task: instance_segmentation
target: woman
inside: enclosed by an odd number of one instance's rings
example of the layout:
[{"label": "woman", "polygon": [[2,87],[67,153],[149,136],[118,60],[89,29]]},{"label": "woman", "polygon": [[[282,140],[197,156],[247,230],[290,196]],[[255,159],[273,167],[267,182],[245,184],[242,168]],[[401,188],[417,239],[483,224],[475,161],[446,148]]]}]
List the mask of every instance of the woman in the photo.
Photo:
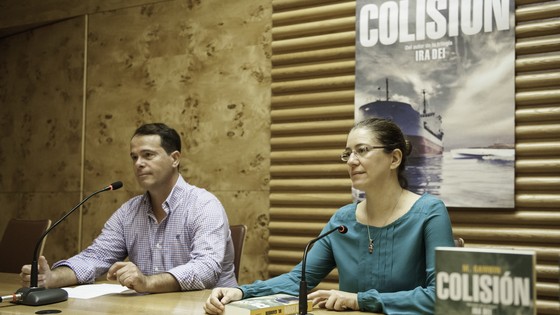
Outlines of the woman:
[{"label": "woman", "polygon": [[[355,124],[348,135],[346,148],[340,158],[347,164],[353,187],[365,193],[365,200],[342,207],[329,220],[322,233],[341,225],[349,227],[346,234],[334,233],[317,241],[308,253],[306,265],[306,278],[309,288],[314,288],[334,267],[338,268],[340,290],[319,290],[309,294],[308,298],[313,300],[314,306],[334,310],[356,310],[392,314],[430,314],[434,313],[435,289],[435,246],[454,246],[451,225],[446,208],[442,201],[428,194],[421,196],[407,190],[407,182],[404,176],[405,160],[410,148],[397,125],[386,119],[372,118]],[[227,303],[244,298],[281,293],[298,294],[301,269],[301,262],[290,272],[265,281],[259,281],[236,288],[215,288],[203,307],[208,314],[220,314]]]}]

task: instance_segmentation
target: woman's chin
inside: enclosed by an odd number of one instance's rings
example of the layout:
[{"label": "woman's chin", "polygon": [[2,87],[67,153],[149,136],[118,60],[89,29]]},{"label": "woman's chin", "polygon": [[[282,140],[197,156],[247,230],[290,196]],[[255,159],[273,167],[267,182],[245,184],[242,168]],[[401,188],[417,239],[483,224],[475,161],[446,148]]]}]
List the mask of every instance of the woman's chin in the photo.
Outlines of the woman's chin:
[{"label": "woman's chin", "polygon": [[359,190],[364,191],[365,185],[362,184],[364,183],[358,182],[353,182],[352,185],[353,188]]}]

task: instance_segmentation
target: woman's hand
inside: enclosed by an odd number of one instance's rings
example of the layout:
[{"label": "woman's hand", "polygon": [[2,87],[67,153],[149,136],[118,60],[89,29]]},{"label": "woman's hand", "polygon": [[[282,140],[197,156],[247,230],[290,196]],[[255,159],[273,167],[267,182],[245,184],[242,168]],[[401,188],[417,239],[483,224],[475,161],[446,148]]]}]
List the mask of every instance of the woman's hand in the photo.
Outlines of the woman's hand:
[{"label": "woman's hand", "polygon": [[357,294],[351,293],[335,290],[318,290],[308,295],[309,299],[313,300],[313,306],[330,310],[340,311],[349,310],[353,310],[358,311],[359,309],[358,303]]},{"label": "woman's hand", "polygon": [[225,304],[242,299],[244,293],[238,288],[229,288],[226,287],[222,288],[217,288],[213,289],[210,295],[205,303],[203,307],[207,314],[219,314],[223,313]]}]

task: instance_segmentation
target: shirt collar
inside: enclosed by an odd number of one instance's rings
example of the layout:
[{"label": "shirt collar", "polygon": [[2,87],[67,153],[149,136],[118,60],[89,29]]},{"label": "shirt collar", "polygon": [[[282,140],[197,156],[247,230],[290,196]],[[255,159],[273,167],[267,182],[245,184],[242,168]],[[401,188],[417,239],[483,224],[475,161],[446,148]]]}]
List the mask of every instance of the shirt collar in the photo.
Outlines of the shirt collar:
[{"label": "shirt collar", "polygon": [[[178,179],[167,198],[162,205],[164,209],[168,215],[174,210],[179,203],[182,197],[187,193],[189,185],[180,174]],[[146,204],[151,211],[152,211],[149,194],[145,191],[142,202]]]}]

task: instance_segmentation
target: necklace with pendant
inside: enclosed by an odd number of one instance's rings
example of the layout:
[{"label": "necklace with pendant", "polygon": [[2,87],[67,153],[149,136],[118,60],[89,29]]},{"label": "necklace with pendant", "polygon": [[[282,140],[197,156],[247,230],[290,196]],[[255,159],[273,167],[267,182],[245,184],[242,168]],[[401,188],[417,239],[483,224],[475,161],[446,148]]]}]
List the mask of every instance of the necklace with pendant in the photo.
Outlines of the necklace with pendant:
[{"label": "necklace with pendant", "polygon": [[368,250],[369,254],[372,254],[373,252],[374,246],[373,239],[371,237],[369,227],[370,226],[366,225],[367,227],[368,237],[369,241]]},{"label": "necklace with pendant", "polygon": [[[369,254],[372,254],[374,249],[374,239],[372,239],[370,232],[369,225],[369,221],[368,214],[367,210],[365,210],[366,216],[366,226],[368,234],[368,239],[369,241],[368,246],[368,250]],[[401,196],[403,191],[403,189],[401,189],[401,191],[397,200],[390,214],[386,219],[382,226],[383,228],[391,217],[392,217],[397,206],[400,201]]]}]

